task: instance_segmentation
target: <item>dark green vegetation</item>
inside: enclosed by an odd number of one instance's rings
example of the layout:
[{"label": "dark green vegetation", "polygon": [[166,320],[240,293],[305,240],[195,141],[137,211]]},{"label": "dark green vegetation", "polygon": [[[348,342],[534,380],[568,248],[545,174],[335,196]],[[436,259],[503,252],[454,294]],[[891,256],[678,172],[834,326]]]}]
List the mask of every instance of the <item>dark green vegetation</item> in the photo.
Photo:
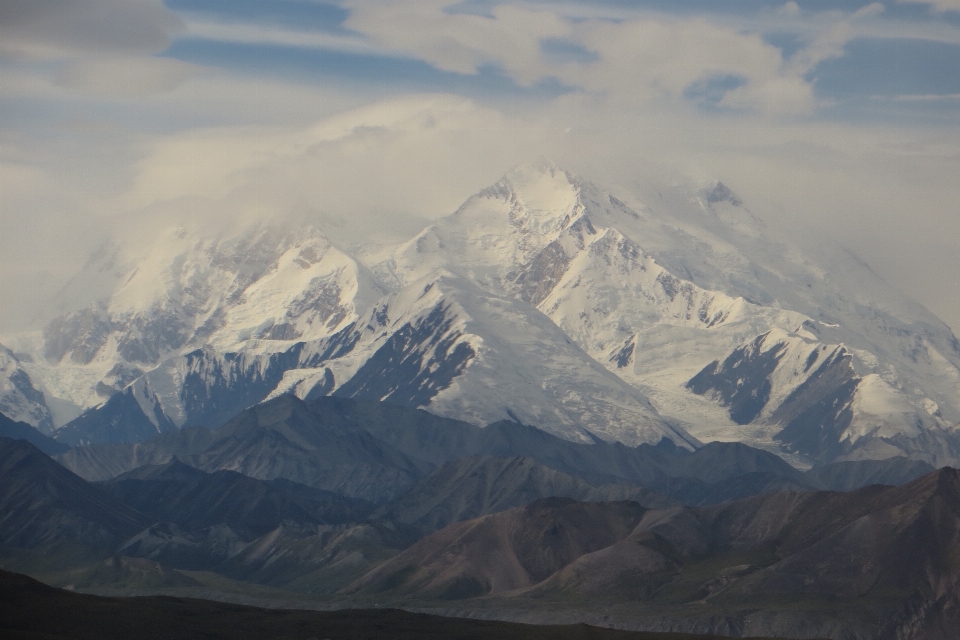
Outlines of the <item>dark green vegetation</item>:
[{"label": "dark green vegetation", "polygon": [[553,626],[449,618],[407,612],[393,609],[373,610],[348,610],[327,612],[267,609],[174,597],[108,598],[73,593],[49,587],[22,575],[0,571],[0,635],[11,640],[96,640],[161,639],[246,640],[332,638],[347,640],[460,640],[709,640],[717,636],[620,631],[583,625]]},{"label": "dark green vegetation", "polygon": [[[933,470],[906,458],[838,463],[801,473],[776,456],[739,444],[712,443],[690,453],[669,445],[576,444],[517,423],[498,423],[483,429],[416,410],[338,398],[309,401],[281,397],[243,412],[219,429],[193,428],[167,433],[148,443],[78,447],[58,456],[61,465],[25,441],[0,438],[0,566],[60,586],[107,595],[170,595],[292,608],[389,606],[538,623],[583,622],[625,628],[748,636],[953,639],[952,625],[960,626],[960,480],[955,470]],[[817,489],[857,489],[845,494]]]}]

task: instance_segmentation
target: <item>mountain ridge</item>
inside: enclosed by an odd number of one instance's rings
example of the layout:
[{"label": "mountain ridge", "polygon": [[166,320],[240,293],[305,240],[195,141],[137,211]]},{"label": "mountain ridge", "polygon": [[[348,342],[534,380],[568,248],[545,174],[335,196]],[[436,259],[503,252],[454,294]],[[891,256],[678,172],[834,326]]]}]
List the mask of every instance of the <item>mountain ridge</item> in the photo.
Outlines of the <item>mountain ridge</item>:
[{"label": "mountain ridge", "polygon": [[[894,487],[872,484],[848,493],[818,490],[818,484],[858,485],[879,480],[901,482],[924,469],[913,460],[847,461],[800,472],[773,454],[738,443],[710,443],[691,453],[672,444],[575,443],[522,424],[501,423],[482,428],[398,406],[328,396],[308,402],[284,395],[245,411],[219,430],[191,428],[167,432],[152,442],[75,448],[59,456],[117,476],[98,486],[84,481],[23,440],[0,439],[2,498],[0,565],[42,575],[57,584],[127,593],[175,593],[192,597],[223,588],[233,597],[310,598],[338,606],[376,603],[509,618],[522,611],[528,621],[593,621],[601,610],[607,625],[705,633],[794,635],[797,623],[814,635],[861,640],[896,638],[923,630],[922,638],[945,640],[956,619],[960,581],[960,470],[944,468]],[[364,472],[344,485],[341,468]],[[380,504],[344,497],[342,493],[365,494]],[[297,482],[312,479],[335,493]]]}]

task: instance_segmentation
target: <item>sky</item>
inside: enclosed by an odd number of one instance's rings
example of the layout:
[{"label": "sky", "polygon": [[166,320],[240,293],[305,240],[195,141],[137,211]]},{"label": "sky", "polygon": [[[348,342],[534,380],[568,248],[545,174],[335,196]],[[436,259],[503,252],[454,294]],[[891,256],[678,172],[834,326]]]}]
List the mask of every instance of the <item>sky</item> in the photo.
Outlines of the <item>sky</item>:
[{"label": "sky", "polygon": [[181,223],[213,229],[261,219],[308,219],[343,244],[407,237],[519,163],[546,156],[595,179],[626,182],[645,170],[697,181],[723,180],[755,211],[837,239],[867,261],[877,272],[960,331],[960,0],[831,1],[699,0],[625,0],[500,2],[481,0],[0,0],[0,333],[21,330],[36,322],[92,251],[112,236],[129,243],[148,242],[160,228]]}]

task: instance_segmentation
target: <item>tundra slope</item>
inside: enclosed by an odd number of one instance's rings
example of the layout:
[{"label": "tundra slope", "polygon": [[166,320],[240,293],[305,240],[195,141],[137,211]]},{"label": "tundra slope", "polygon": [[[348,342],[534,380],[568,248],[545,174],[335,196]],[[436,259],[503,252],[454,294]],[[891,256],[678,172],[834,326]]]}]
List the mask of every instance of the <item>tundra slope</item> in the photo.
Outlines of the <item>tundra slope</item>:
[{"label": "tundra slope", "polygon": [[344,593],[376,597],[379,602],[401,601],[437,607],[444,600],[448,610],[491,612],[500,617],[523,616],[527,620],[594,621],[598,604],[602,602],[605,623],[621,627],[748,636],[773,633],[790,637],[953,639],[960,622],[960,470],[944,468],[899,487],[870,486],[851,492],[780,492],[712,506],[647,510],[631,502],[588,504],[556,498],[453,525],[428,536],[343,589]]}]

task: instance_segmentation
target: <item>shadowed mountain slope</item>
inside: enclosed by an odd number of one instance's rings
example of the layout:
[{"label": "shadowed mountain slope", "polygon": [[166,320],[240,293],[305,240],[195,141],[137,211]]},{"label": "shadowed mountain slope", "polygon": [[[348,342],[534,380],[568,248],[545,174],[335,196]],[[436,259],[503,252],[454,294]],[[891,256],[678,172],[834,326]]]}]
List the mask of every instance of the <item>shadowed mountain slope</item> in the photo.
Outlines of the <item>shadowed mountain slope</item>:
[{"label": "shadowed mountain slope", "polygon": [[292,396],[282,396],[245,411],[219,429],[190,428],[171,432],[145,443],[81,447],[60,457],[62,463],[90,480],[105,480],[145,464],[164,464],[176,457],[186,464],[208,472],[232,470],[257,479],[282,478],[317,488],[371,501],[384,501],[390,499],[428,471],[431,465],[413,460],[389,447],[362,429],[345,430],[318,417],[300,400]]},{"label": "shadowed mountain slope", "polygon": [[870,486],[848,493],[824,492],[781,492],[713,506],[678,508],[648,512],[623,545],[643,545],[679,566],[700,557],[752,550],[767,559],[743,572],[751,577],[731,582],[729,589],[745,598],[773,594],[814,594],[833,597],[853,597],[888,588],[913,590],[937,598],[945,596],[958,597],[960,582],[960,471],[947,468],[929,474],[901,487]]},{"label": "shadowed mountain slope", "polygon": [[[776,455],[738,443],[710,443],[691,453],[676,447],[666,441],[656,446],[645,444],[634,447],[597,440],[592,444],[575,443],[558,438],[534,427],[506,421],[497,422],[482,428],[437,418],[421,411],[402,413],[385,404],[352,402],[339,398],[320,398],[310,403],[313,410],[330,420],[334,416],[343,424],[358,425],[408,456],[439,464],[466,456],[481,455],[501,457],[525,456],[563,473],[583,479],[595,486],[613,483],[637,484],[658,492],[669,492],[677,500],[699,502],[721,501],[753,495],[754,489],[731,490],[711,486],[746,474],[765,473],[769,489],[816,487],[808,478]],[[668,478],[693,479],[690,483],[672,481]],[[782,480],[782,484],[772,484],[774,478]]]},{"label": "shadowed mountain slope", "polygon": [[[799,624],[798,609],[818,628],[837,638],[909,638],[952,639],[960,625],[960,470],[944,468],[899,487],[872,485],[853,492],[781,492],[718,505],[649,511],[637,506],[631,514],[640,520],[627,535],[616,535],[611,518],[622,526],[629,518],[617,520],[630,503],[583,504],[561,499],[544,500],[522,508],[451,525],[427,537],[352,584],[345,592],[417,599],[462,599],[499,594],[505,607],[521,608],[549,601],[558,607],[593,602],[624,602],[635,612],[639,605],[657,613],[663,628],[695,630],[717,628],[723,611],[723,627],[765,633]],[[530,561],[524,542],[533,540],[542,553]],[[578,517],[589,511],[594,530]],[[588,536],[589,546],[572,543]],[[698,620],[684,611],[702,612]]]},{"label": "shadowed mountain slope", "polygon": [[[260,479],[280,477],[351,496],[377,501],[390,500],[438,465],[467,456],[528,457],[554,470],[582,479],[592,485],[634,483],[677,500],[695,504],[735,499],[761,491],[815,486],[804,475],[775,455],[737,443],[711,443],[690,454],[670,444],[629,446],[597,440],[593,445],[567,441],[530,426],[504,421],[483,428],[394,405],[326,397],[305,403],[292,396],[282,396],[245,411],[219,429],[192,428],[171,432],[145,443],[78,447],[57,458],[66,466],[89,480],[105,480],[145,464],[163,464],[176,456],[188,464],[209,471],[229,468]],[[735,487],[726,484],[738,478]]]},{"label": "shadowed mountain slope", "polygon": [[151,524],[148,517],[128,506],[101,488],[88,483],[63,467],[26,441],[0,438],[0,545],[7,547],[37,547],[59,540],[68,539],[94,548],[109,548]]},{"label": "shadowed mountain slope", "polygon": [[411,488],[403,496],[374,514],[384,519],[407,523],[429,530],[439,529],[449,524],[522,506],[546,497],[566,497],[585,502],[599,502],[621,500],[633,500],[649,508],[661,508],[674,504],[661,496],[639,487],[621,484],[613,484],[594,487],[582,480],[554,470],[526,457],[512,457],[472,456],[444,464]]},{"label": "shadowed mountain slope", "polygon": [[0,437],[26,440],[48,455],[62,454],[70,449],[69,445],[59,442],[44,434],[34,427],[27,423],[15,421],[0,412]]},{"label": "shadowed mountain slope", "polygon": [[806,476],[822,488],[837,491],[851,491],[871,484],[902,485],[935,470],[931,465],[923,461],[898,456],[882,460],[864,460],[839,462],[813,468],[806,472]]},{"label": "shadowed mountain slope", "polygon": [[159,521],[170,521],[191,531],[225,524],[244,538],[253,539],[277,528],[284,521],[319,524],[339,524],[361,520],[371,509],[371,504],[284,480],[264,481],[226,470],[207,473],[175,460],[165,465],[140,467],[102,485],[108,491],[124,502]]}]

